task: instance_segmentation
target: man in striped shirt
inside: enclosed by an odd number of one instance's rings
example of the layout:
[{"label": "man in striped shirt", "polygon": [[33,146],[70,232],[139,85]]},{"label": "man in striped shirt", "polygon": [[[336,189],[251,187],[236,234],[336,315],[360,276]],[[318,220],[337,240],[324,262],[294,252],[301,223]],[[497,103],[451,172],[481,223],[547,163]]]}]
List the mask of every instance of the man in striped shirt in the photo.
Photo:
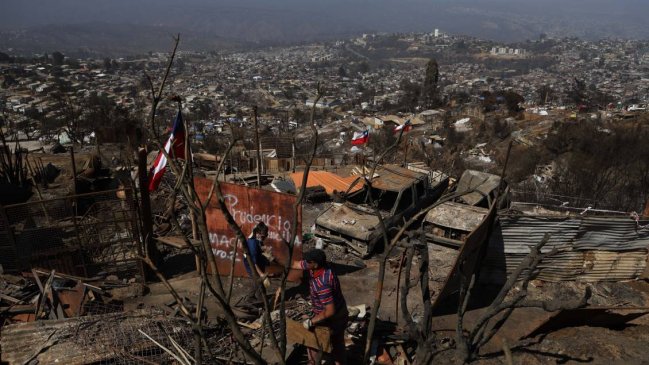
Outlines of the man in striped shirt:
[{"label": "man in striped shirt", "polygon": [[[348,312],[346,302],[341,290],[339,281],[336,275],[327,263],[325,251],[314,249],[303,254],[303,259],[295,268],[309,271],[309,290],[314,316],[304,321],[304,327],[309,329],[316,325],[329,327],[331,331],[332,354],[336,365],[345,364],[346,360],[344,333],[347,326]],[[309,361],[314,364],[319,350],[308,348]]]}]

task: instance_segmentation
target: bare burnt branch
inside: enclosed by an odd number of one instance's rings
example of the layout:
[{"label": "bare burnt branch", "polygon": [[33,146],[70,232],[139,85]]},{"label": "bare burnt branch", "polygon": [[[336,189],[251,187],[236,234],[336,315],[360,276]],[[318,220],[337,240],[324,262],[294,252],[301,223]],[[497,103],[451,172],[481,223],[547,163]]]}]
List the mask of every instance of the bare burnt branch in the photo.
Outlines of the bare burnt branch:
[{"label": "bare burnt branch", "polygon": [[156,128],[155,124],[155,120],[157,108],[160,101],[162,97],[163,90],[170,72],[180,39],[180,34],[177,34],[174,38],[174,46],[170,56],[164,76],[160,85],[159,86],[157,94],[155,92],[153,82],[149,75],[145,73],[145,77],[147,78],[151,91],[152,103],[150,115],[150,128],[152,129],[155,139],[159,140],[160,137]]},{"label": "bare burnt branch", "polygon": [[[488,343],[499,331],[512,313],[515,308],[534,307],[541,308],[547,311],[554,311],[580,308],[586,305],[592,291],[588,288],[580,299],[570,300],[555,299],[550,301],[526,300],[528,285],[533,278],[537,267],[544,258],[552,255],[557,252],[556,249],[544,254],[540,252],[551,237],[547,233],[537,246],[531,248],[530,253],[512,273],[492,303],[480,317],[471,331],[465,335],[462,325],[464,313],[471,294],[471,289],[475,280],[475,274],[470,278],[464,278],[461,287],[462,306],[458,311],[457,336],[458,354],[465,362],[469,362],[477,358],[480,348]],[[517,283],[520,283],[520,290],[509,299],[506,298]],[[467,285],[467,280],[471,281]]]},{"label": "bare burnt branch", "polygon": [[293,252],[295,241],[297,237],[297,229],[298,213],[304,199],[306,192],[306,188],[308,177],[318,146],[318,131],[314,124],[315,114],[315,106],[323,95],[323,90],[318,83],[317,90],[317,95],[310,114],[310,123],[313,134],[313,141],[311,153],[305,167],[299,192],[295,203],[293,207],[293,215],[292,220],[290,241],[286,243],[288,248],[288,254],[287,261],[284,266],[284,271],[281,279],[279,291],[280,291],[280,306],[279,310],[280,316],[280,328],[279,335],[280,351],[284,359],[286,356],[286,318],[285,297],[286,285],[290,271],[291,263],[293,259]]}]

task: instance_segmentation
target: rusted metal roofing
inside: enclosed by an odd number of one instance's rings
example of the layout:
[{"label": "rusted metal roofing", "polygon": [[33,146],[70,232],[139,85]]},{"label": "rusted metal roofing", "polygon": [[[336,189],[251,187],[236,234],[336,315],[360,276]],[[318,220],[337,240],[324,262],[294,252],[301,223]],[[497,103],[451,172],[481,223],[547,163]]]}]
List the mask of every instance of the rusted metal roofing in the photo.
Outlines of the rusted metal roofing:
[{"label": "rusted metal roofing", "polygon": [[[647,254],[646,250],[640,250],[620,252],[604,251],[563,251],[546,258],[539,264],[536,279],[553,282],[578,280],[585,281],[615,281],[632,280],[641,276],[646,266]],[[527,254],[509,254],[504,257],[488,254],[483,267],[483,274],[487,277],[486,281],[502,281],[506,278],[505,273],[510,274],[525,258]]]},{"label": "rusted metal roofing", "polygon": [[[226,206],[233,218],[245,234],[251,233],[258,222],[264,222],[269,230],[269,234],[264,243],[267,247],[271,247],[273,257],[279,262],[285,262],[288,258],[289,253],[288,248],[284,242],[291,239],[291,228],[294,214],[293,207],[297,199],[295,195],[276,192],[234,184],[221,182],[220,187]],[[220,208],[216,199],[212,198],[206,208],[207,227],[211,247],[217,263],[217,268],[222,275],[229,275],[233,259],[231,255],[235,255],[234,260],[235,265],[234,276],[247,276],[243,261],[243,248],[235,232],[231,229]],[[195,178],[194,182],[198,196],[202,202],[206,200],[212,188],[213,181],[205,178]],[[297,217],[297,239],[293,252],[293,261],[301,260],[302,213],[301,206],[298,206]],[[271,272],[278,272],[282,269],[277,263],[266,268]],[[302,274],[295,270],[289,276],[290,281],[296,279]]]},{"label": "rusted metal roofing", "polygon": [[505,272],[511,273],[530,251],[530,248],[538,244],[546,233],[550,234],[549,241],[541,251],[548,252],[555,248],[560,251],[556,254],[546,258],[539,266],[539,279],[551,281],[572,280],[601,281],[613,281],[634,279],[642,276],[646,265],[649,242],[649,228],[642,228],[647,222],[637,223],[626,216],[600,217],[568,216],[570,217],[544,216],[499,215],[500,224],[496,228],[491,237],[484,267],[486,277],[492,278],[496,275],[502,278]]},{"label": "rusted metal roofing", "polygon": [[499,176],[493,174],[472,170],[465,170],[458,182],[456,190],[458,192],[473,190],[473,192],[464,195],[459,199],[470,205],[477,205],[482,199],[499,186],[501,179]]},{"label": "rusted metal roofing", "polygon": [[372,179],[372,186],[378,189],[392,191],[401,191],[407,188],[413,184],[414,180],[423,180],[427,178],[426,175],[395,165],[381,165],[376,167],[375,174],[379,176]]},{"label": "rusted metal roofing", "polygon": [[[325,171],[310,171],[307,180],[307,187],[322,186],[326,191],[330,195],[334,194],[334,191],[341,192],[346,192],[348,189],[357,178],[356,176],[343,177],[334,173]],[[301,186],[303,177],[303,172],[298,172],[291,174],[292,180],[297,187]],[[350,191],[351,192],[359,190],[363,187],[363,183],[361,182],[354,185]]]}]

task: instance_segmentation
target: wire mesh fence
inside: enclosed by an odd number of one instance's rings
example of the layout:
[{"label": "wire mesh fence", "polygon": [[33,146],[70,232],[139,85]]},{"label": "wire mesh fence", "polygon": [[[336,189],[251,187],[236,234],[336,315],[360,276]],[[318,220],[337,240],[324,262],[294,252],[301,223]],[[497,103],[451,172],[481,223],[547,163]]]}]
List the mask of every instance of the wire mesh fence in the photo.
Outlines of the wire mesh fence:
[{"label": "wire mesh fence", "polygon": [[[191,324],[182,318],[170,317],[163,311],[156,309],[143,309],[135,311],[73,318],[64,320],[40,321],[8,326],[3,329],[2,348],[12,349],[3,354],[3,359],[12,364],[18,363],[61,364],[127,365],[136,364],[177,364],[174,357],[181,353],[183,357],[191,358],[193,337]],[[164,349],[172,350],[172,355]]]},{"label": "wire mesh fence", "polygon": [[520,190],[511,190],[510,201],[515,202],[519,205],[524,204],[533,204],[550,207],[556,208],[554,209],[583,211],[588,208],[589,214],[600,214],[623,213],[618,211],[614,207],[597,200],[589,198],[560,195],[554,194],[544,191]]},{"label": "wire mesh fence", "polygon": [[10,251],[11,245],[15,254],[0,259],[0,263],[6,268],[21,270],[33,267],[52,269],[68,274],[89,277],[102,273],[130,279],[143,280],[142,265],[139,259],[140,251],[136,204],[133,189],[119,189],[64,197],[5,206],[0,217],[0,237],[7,237],[6,250]]},{"label": "wire mesh fence", "polygon": [[91,317],[76,327],[74,340],[76,345],[85,349],[90,356],[97,356],[95,364],[111,364],[122,365],[155,363],[156,364],[170,364],[175,363],[172,355],[166,352],[162,347],[166,348],[177,354],[181,352],[175,345],[191,353],[192,337],[191,324],[180,318],[170,318],[163,313],[151,310],[125,313],[118,313],[100,316],[97,321]]}]

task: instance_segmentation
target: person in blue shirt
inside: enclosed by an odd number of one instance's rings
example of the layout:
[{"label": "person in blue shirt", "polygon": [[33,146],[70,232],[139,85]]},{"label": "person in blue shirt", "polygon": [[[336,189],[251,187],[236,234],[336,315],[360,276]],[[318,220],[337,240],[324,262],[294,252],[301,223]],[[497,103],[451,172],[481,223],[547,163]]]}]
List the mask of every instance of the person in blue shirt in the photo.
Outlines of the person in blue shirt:
[{"label": "person in blue shirt", "polygon": [[[265,239],[268,237],[268,227],[263,222],[259,222],[254,228],[251,237],[246,242],[246,244],[250,253],[250,258],[254,266],[254,269],[262,279],[264,286],[268,288],[270,283],[266,271],[266,269],[269,264],[268,259],[264,256],[262,247]],[[251,278],[252,284],[249,293],[245,296],[251,301],[255,300],[260,301],[262,300],[261,293],[254,278],[245,253],[244,251],[244,265],[249,277]]]}]

